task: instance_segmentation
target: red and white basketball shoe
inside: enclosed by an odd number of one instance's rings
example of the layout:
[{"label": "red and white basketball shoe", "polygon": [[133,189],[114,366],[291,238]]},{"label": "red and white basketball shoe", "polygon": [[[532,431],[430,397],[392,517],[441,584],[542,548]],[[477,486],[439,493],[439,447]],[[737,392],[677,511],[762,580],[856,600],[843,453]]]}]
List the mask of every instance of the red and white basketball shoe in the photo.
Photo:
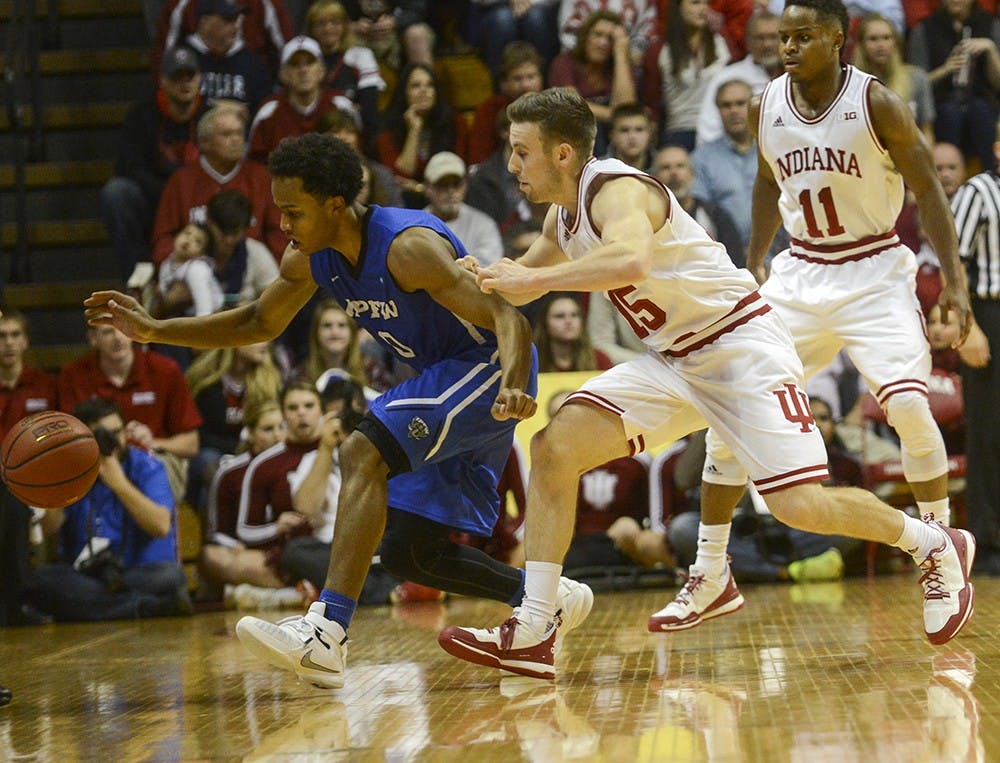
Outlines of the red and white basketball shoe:
[{"label": "red and white basketball shoe", "polygon": [[672,602],[649,618],[648,627],[649,632],[668,632],[685,630],[696,626],[709,619],[734,612],[743,607],[744,599],[737,586],[727,563],[724,576],[719,581],[706,577],[703,570],[692,565],[686,582]]},{"label": "red and white basketball shoe", "polygon": [[558,587],[557,612],[542,634],[519,619],[519,610],[515,609],[511,617],[497,628],[482,629],[448,626],[439,635],[438,642],[444,650],[459,659],[521,675],[537,678],[554,679],[554,658],[563,636],[580,625],[590,613],[593,603],[593,592],[588,585],[562,577]]},{"label": "red and white basketball shoe", "polygon": [[514,614],[498,627],[482,629],[448,626],[439,635],[438,642],[443,649],[453,656],[466,661],[534,678],[555,679],[554,661],[557,624],[551,620],[543,633],[538,633],[530,626],[518,620],[519,610],[515,609]]},{"label": "red and white basketball shoe", "polygon": [[924,590],[924,622],[925,632],[931,644],[940,645],[945,644],[957,635],[968,621],[974,611],[974,588],[969,579],[975,557],[976,543],[974,537],[968,531],[940,525],[934,521],[928,521],[929,525],[938,529],[943,536],[941,545],[934,549],[918,565],[922,573],[919,580]]}]

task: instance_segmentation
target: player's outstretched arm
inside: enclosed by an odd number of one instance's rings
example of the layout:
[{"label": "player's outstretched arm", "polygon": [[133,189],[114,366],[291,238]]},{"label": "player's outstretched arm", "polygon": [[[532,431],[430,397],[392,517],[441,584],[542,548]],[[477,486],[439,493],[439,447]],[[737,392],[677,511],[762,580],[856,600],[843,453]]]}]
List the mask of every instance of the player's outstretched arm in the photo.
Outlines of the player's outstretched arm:
[{"label": "player's outstretched arm", "polygon": [[[781,224],[781,217],[779,207],[780,189],[766,160],[762,155],[758,146],[758,166],[752,193],[751,230],[747,253],[747,267],[759,282],[763,283],[766,278],[764,259]],[[755,95],[752,100],[749,109],[749,124],[756,140],[760,109],[760,95]]]},{"label": "player's outstretched arm", "polygon": [[492,413],[497,420],[528,418],[535,413],[536,401],[525,392],[530,378],[531,366],[531,331],[527,319],[497,294],[486,294],[479,289],[472,273],[456,264],[454,249],[436,233],[427,228],[410,228],[395,238],[388,255],[388,268],[394,279],[407,291],[424,290],[437,302],[460,318],[496,333],[502,373],[499,394]]},{"label": "player's outstretched arm", "polygon": [[487,293],[496,292],[513,305],[523,305],[538,299],[550,290],[536,285],[537,275],[536,270],[549,265],[568,261],[557,243],[557,207],[553,204],[547,212],[542,231],[523,256],[515,260],[505,258],[487,267],[476,269],[477,282],[480,288]]},{"label": "player's outstretched arm", "polygon": [[84,301],[86,319],[90,326],[112,325],[139,343],[158,342],[202,349],[244,345],[272,339],[280,334],[315,291],[307,256],[290,247],[283,257],[279,277],[267,287],[257,300],[242,306],[205,316],[154,320],[136,299],[116,291],[97,291]]},{"label": "player's outstretched arm", "polygon": [[958,242],[954,219],[945,194],[936,174],[930,149],[914,120],[910,108],[894,93],[879,82],[873,82],[869,91],[869,107],[875,132],[900,172],[906,184],[915,195],[923,226],[939,259],[944,283],[939,302],[946,318],[948,310],[956,310],[961,325],[960,344],[968,335],[973,322],[967,284],[958,254]]}]

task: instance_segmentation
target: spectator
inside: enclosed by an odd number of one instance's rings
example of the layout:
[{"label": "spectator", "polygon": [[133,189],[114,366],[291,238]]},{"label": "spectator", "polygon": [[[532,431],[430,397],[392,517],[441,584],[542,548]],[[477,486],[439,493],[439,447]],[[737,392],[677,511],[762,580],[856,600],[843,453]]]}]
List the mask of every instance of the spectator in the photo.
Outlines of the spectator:
[{"label": "spectator", "polygon": [[316,132],[329,134],[342,140],[352,147],[361,159],[363,171],[368,173],[365,179],[367,196],[362,197],[359,193],[358,204],[377,204],[381,206],[399,207],[403,205],[402,191],[391,169],[363,154],[361,150],[361,132],[354,114],[338,109],[334,109],[325,113],[317,122]]},{"label": "spectator", "polygon": [[586,101],[598,124],[598,132],[593,153],[598,156],[607,149],[607,131],[612,109],[619,104],[636,102],[638,98],[630,54],[628,34],[620,15],[607,11],[597,11],[588,15],[580,26],[576,36],[576,46],[570,51],[561,53],[551,62],[548,73],[548,84],[552,87],[571,87]]},{"label": "spectator", "polygon": [[932,152],[937,176],[948,199],[952,199],[960,186],[967,180],[965,157],[958,148],[953,144],[945,142],[939,142],[934,144]]},{"label": "spectator", "polygon": [[527,42],[516,40],[504,46],[497,72],[499,91],[476,107],[468,142],[468,160],[471,166],[485,161],[499,149],[506,140],[501,140],[498,120],[508,105],[523,93],[540,91],[543,86],[544,61],[537,49]]},{"label": "spectator", "polygon": [[[501,83],[509,73],[505,59],[507,48],[513,43],[529,46],[539,58],[538,67],[540,72],[545,64],[553,59],[559,51],[559,40],[556,32],[559,12],[559,0],[471,0],[468,11],[467,36],[470,43],[480,50],[483,60]],[[470,161],[476,163],[475,159],[470,156]]]},{"label": "spectator", "polygon": [[700,108],[711,81],[730,60],[729,48],[722,36],[712,31],[708,23],[708,0],[671,0],[669,16],[672,21],[668,26],[665,40],[649,49],[643,61],[643,102],[655,108],[661,136],[660,144],[682,145],[690,152],[694,149]]},{"label": "spectator", "polygon": [[648,173],[652,173],[654,161],[651,146],[653,135],[653,127],[643,106],[637,103],[621,104],[613,109],[610,122],[609,152],[605,158],[616,158],[635,168]]},{"label": "spectator", "polygon": [[109,235],[123,282],[127,280],[138,262],[148,260],[150,235],[154,216],[166,181],[180,166],[197,162],[199,154],[194,129],[203,110],[203,100],[200,94],[201,74],[197,57],[187,47],[167,51],[161,64],[158,89],[153,95],[133,104],[126,115],[119,137],[114,176],[102,187],[100,197],[103,220]]},{"label": "spectator", "polygon": [[401,0],[401,2],[392,2],[388,0],[345,0],[344,4],[352,21],[352,30],[359,43],[371,49],[380,65],[392,70],[397,70],[401,67],[400,46],[401,35],[407,27],[415,23],[423,21],[427,10],[427,0]]},{"label": "spectator", "polygon": [[322,85],[326,70],[319,44],[311,37],[297,36],[285,44],[281,57],[280,80],[283,86],[282,90],[264,101],[254,117],[250,129],[248,157],[265,165],[270,153],[284,137],[300,135],[314,130],[320,116],[331,109],[351,105],[345,97],[336,98],[333,91]]},{"label": "spectator", "polygon": [[198,162],[180,169],[170,177],[161,197],[153,226],[151,260],[158,265],[170,254],[174,235],[189,222],[204,222],[206,218],[206,205],[218,191],[234,189],[241,192],[251,201],[252,221],[247,234],[266,243],[275,259],[280,259],[288,240],[280,230],[280,217],[271,197],[269,175],[263,166],[243,159],[247,144],[244,137],[245,121],[239,112],[229,107],[217,106],[204,113],[198,124],[197,136],[202,155]]},{"label": "spectator", "polygon": [[[1000,576],[1000,488],[996,477],[1000,471],[998,437],[1000,430],[997,419],[1000,412],[1000,307],[1000,217],[1000,177],[993,170],[977,174],[960,188],[951,201],[959,242],[959,252],[967,271],[975,324],[960,352],[964,366],[962,375],[965,410],[971,414],[966,417],[967,483],[966,497],[969,528],[975,536],[978,546],[975,570]],[[995,152],[1000,155],[1000,130],[995,135]]]},{"label": "spectator", "polygon": [[326,71],[323,84],[335,92],[348,98],[354,106],[355,113],[360,114],[364,144],[366,152],[374,148],[374,143],[378,128],[378,95],[388,87],[380,73],[378,64],[373,53],[369,48],[356,44],[350,26],[347,11],[339,0],[317,0],[310,5],[306,18],[306,33],[318,41],[322,50]]},{"label": "spectator", "polygon": [[465,118],[456,118],[449,104],[444,100],[433,70],[423,65],[410,65],[403,70],[397,87],[383,117],[383,128],[378,137],[377,144],[380,161],[395,172],[404,191],[404,199],[408,206],[423,206],[423,171],[429,158],[440,151],[453,151],[465,143]]},{"label": "spectator", "polygon": [[927,326],[928,338],[931,348],[932,370],[928,382],[929,402],[945,443],[946,450],[949,455],[966,453],[963,392],[960,374],[962,365],[959,352],[953,348],[960,335],[960,328],[955,311],[949,311],[947,319],[943,318],[940,306],[934,304],[927,315]]},{"label": "spectator", "polygon": [[206,351],[197,357],[184,376],[204,422],[199,428],[199,451],[190,464],[188,486],[188,501],[200,510],[207,506],[207,489],[211,483],[222,455],[236,452],[244,425],[244,407],[259,400],[277,400],[280,396],[283,384],[281,373],[273,359],[270,342],[260,342],[240,347]]},{"label": "spectator", "polygon": [[[280,587],[282,583],[266,565],[262,551],[249,549],[236,538],[242,484],[248,465],[253,458],[279,443],[283,437],[283,422],[280,404],[276,398],[256,398],[244,407],[242,418],[247,437],[238,446],[239,454],[223,456],[210,484],[208,495],[205,528],[205,541],[199,556],[199,576],[207,591],[198,593],[205,594],[233,579],[245,580],[257,586]],[[241,570],[243,574],[229,575],[231,570]]]},{"label": "spectator", "polygon": [[976,157],[984,170],[992,169],[994,163],[992,130],[982,127],[995,124],[999,113],[997,93],[1000,88],[1000,21],[979,9],[974,0],[948,0],[933,14],[919,23],[909,34],[908,61],[926,71],[933,89],[936,112],[934,131],[937,140],[953,143],[968,155]]},{"label": "spectator", "polygon": [[90,327],[87,333],[92,352],[64,366],[58,378],[59,402],[62,410],[71,411],[79,404],[93,397],[98,397],[115,402],[125,421],[127,440],[146,450],[154,451],[165,462],[175,497],[183,497],[186,478],[187,459],[195,456],[199,448],[198,428],[202,420],[179,366],[171,359],[152,350],[137,351],[130,339],[113,327]]},{"label": "spectator", "polygon": [[465,203],[467,188],[466,165],[456,153],[445,151],[432,156],[424,171],[425,193],[430,203],[424,210],[444,221],[470,253],[483,265],[489,265],[503,258],[504,252],[499,227],[489,215]]},{"label": "spectator", "polygon": [[564,51],[571,50],[578,42],[579,31],[586,25],[590,15],[596,12],[613,12],[619,19],[627,35],[630,59],[633,64],[638,63],[650,45],[658,41],[657,28],[658,3],[651,0],[560,0],[558,27],[561,46]]},{"label": "spectator", "polygon": [[237,190],[223,190],[211,197],[206,208],[206,223],[212,237],[215,263],[214,276],[223,291],[224,303],[229,306],[256,299],[268,284],[278,278],[278,269],[273,256],[264,244],[248,236],[252,220],[252,206],[246,196]]},{"label": "spectator", "polygon": [[864,478],[860,460],[850,451],[839,435],[836,426],[839,422],[834,417],[832,406],[821,398],[810,396],[809,405],[817,428],[823,437],[827,452],[830,479],[824,484],[859,487],[864,486]]},{"label": "spectator", "polygon": [[[320,423],[320,438],[317,448],[304,455],[297,469],[289,475],[293,504],[297,510],[323,529],[310,536],[300,536],[290,539],[282,551],[281,566],[287,578],[308,580],[317,592],[323,588],[327,573],[341,484],[341,474],[338,453],[339,446],[360,420],[362,411],[353,407],[350,402],[357,397],[361,387],[346,379],[338,395],[330,397],[323,395],[324,416]],[[359,602],[363,604],[384,604],[399,581],[382,568],[379,563],[373,563],[365,580]]]},{"label": "spectator", "polygon": [[201,92],[213,106],[221,101],[239,104],[245,109],[244,116],[249,119],[273,89],[273,77],[264,59],[246,47],[239,33],[239,20],[245,9],[234,0],[199,0],[195,32],[186,37],[183,44],[196,52],[201,66],[202,76]]},{"label": "spectator", "polygon": [[[246,48],[266,61],[269,70],[272,74],[277,71],[280,53],[285,42],[293,36],[296,26],[283,0],[239,0],[243,14],[238,17],[237,40],[242,41]],[[197,31],[201,10],[201,0],[166,0],[160,13],[155,17],[159,19],[155,35],[154,52],[154,66],[159,53],[183,43],[186,37]],[[234,10],[228,2],[220,5],[209,2],[208,6],[217,5],[222,15],[231,14]]]},{"label": "spectator", "polygon": [[194,315],[208,315],[220,309],[223,303],[223,295],[221,287],[214,277],[213,240],[212,235],[205,224],[190,222],[181,229],[175,237],[173,251],[161,264],[157,289],[158,303],[152,312],[159,318],[177,314]]},{"label": "spectator", "polygon": [[726,211],[736,225],[741,244],[740,255],[749,243],[751,220],[751,196],[748,192],[753,186],[758,164],[757,147],[749,124],[748,109],[752,90],[746,82],[732,80],[720,87],[717,93],[716,103],[724,128],[723,137],[698,147],[691,156],[694,169],[694,182],[693,195]]},{"label": "spectator", "polygon": [[[931,275],[934,286],[934,301],[939,290],[939,263],[937,255],[927,238],[926,233],[921,227],[915,197],[912,192],[907,191],[902,209],[895,226],[901,240],[917,254],[917,261],[920,269],[917,276],[917,293],[923,304],[923,293],[926,286],[926,279]],[[949,201],[966,179],[966,166],[965,159],[961,151],[951,143],[939,142],[933,144],[932,153],[936,174]],[[925,305],[925,312],[930,308]],[[933,267],[933,273],[928,272]]]},{"label": "spectator", "polygon": [[309,350],[307,358],[298,370],[296,377],[314,384],[328,369],[341,369],[347,373],[350,379],[359,384],[364,384],[366,380],[360,344],[359,328],[356,323],[335,300],[327,298],[319,302],[314,309],[309,334]]},{"label": "spectator", "polygon": [[[24,357],[29,345],[28,328],[25,316],[17,310],[8,310],[0,316],[0,438],[6,435],[10,428],[27,415],[57,408],[57,390],[55,378],[45,372],[26,365]],[[30,601],[29,594],[34,581],[29,540],[29,533],[32,523],[32,511],[0,483],[0,593],[0,626],[38,624],[46,621],[47,617],[37,610]]]},{"label": "spectator", "polygon": [[724,245],[731,260],[739,267],[745,266],[745,247],[736,226],[728,212],[714,204],[695,197],[693,191],[695,180],[691,157],[682,146],[667,146],[657,151],[654,175],[670,189],[680,204],[709,234],[712,238]]},{"label": "spectator", "polygon": [[567,292],[553,292],[540,299],[533,331],[533,340],[538,352],[539,372],[605,370],[611,367],[612,363],[604,353],[594,350],[584,324],[583,309],[577,295]]},{"label": "spectator", "polygon": [[117,405],[111,400],[96,398],[78,404],[72,412],[95,432],[101,447],[101,464],[98,480],[84,498],[63,510],[47,512],[43,520],[49,531],[59,530],[59,563],[40,566],[36,571],[38,585],[34,595],[37,605],[61,621],[95,621],[188,614],[192,611],[184,572],[177,561],[177,532],[174,500],[163,464],[156,457],[128,444],[125,421]]},{"label": "spectator", "polygon": [[716,101],[718,89],[725,83],[736,80],[746,82],[755,94],[760,93],[768,82],[784,71],[780,55],[779,17],[765,10],[758,10],[752,15],[746,25],[747,56],[738,61],[726,65],[713,77],[705,91],[698,113],[696,145],[700,145],[722,137],[724,132]]},{"label": "spectator", "polygon": [[[217,578],[232,584],[248,583],[264,588],[282,588],[295,581],[283,577],[279,566],[282,549],[291,537],[313,534],[314,529],[322,529],[329,516],[319,516],[315,525],[304,515],[295,510],[292,494],[291,479],[305,455],[317,448],[321,414],[319,394],[311,383],[302,381],[289,384],[283,392],[281,402],[285,428],[285,439],[254,458],[247,468],[242,484],[238,519],[236,530],[238,540],[251,550],[256,550],[254,572],[255,583],[245,577],[246,567],[224,567],[217,570]],[[245,588],[240,602],[241,608],[278,604],[272,593]],[[283,601],[287,596],[294,604],[294,595],[290,590],[278,595]],[[245,552],[235,558],[246,557]]]},{"label": "spectator", "polygon": [[505,254],[514,259],[509,240],[527,232],[540,232],[547,208],[545,204],[534,204],[527,200],[517,179],[507,168],[512,151],[509,141],[509,122],[504,109],[498,113],[495,130],[498,142],[498,149],[483,162],[471,168],[468,188],[467,203],[489,215],[498,225],[504,240]]},{"label": "spectator", "polygon": [[935,113],[934,101],[927,73],[921,68],[903,62],[902,36],[889,20],[878,14],[868,14],[861,19],[856,32],[857,43],[854,49],[853,58],[854,65],[862,71],[875,75],[909,105],[918,126],[929,141],[933,142]]}]

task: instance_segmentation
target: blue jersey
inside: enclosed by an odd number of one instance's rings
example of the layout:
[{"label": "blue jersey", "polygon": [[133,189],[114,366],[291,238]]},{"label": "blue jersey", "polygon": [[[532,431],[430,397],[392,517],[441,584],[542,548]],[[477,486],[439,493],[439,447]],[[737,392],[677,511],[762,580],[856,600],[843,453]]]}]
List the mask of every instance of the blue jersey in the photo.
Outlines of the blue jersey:
[{"label": "blue jersey", "polygon": [[494,333],[463,320],[439,304],[426,291],[406,292],[395,281],[387,268],[387,254],[392,243],[401,232],[412,227],[429,228],[446,240],[460,257],[467,255],[463,245],[440,219],[424,211],[387,208],[371,205],[362,221],[362,242],[358,262],[353,266],[338,250],[327,248],[310,255],[311,272],[316,283],[336,299],[356,322],[410,366],[422,370],[441,360],[452,358],[489,359],[498,348]]}]

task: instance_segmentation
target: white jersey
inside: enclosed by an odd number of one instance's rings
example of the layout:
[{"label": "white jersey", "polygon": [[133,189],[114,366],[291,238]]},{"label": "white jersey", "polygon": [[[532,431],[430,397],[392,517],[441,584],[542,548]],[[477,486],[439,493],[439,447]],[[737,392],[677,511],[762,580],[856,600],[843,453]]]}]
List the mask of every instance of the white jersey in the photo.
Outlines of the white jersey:
[{"label": "white jersey", "polygon": [[792,239],[791,254],[826,261],[856,260],[899,243],[893,227],[902,207],[904,190],[901,175],[873,130],[867,94],[875,78],[849,65],[845,67],[840,91],[823,114],[807,119],[794,105],[791,81],[786,73],[769,83],[761,97],[758,130],[759,151],[770,166],[781,191],[779,206],[784,225]]},{"label": "white jersey", "polygon": [[735,268],[722,245],[712,239],[701,225],[685,212],[672,193],[656,179],[616,159],[591,159],[584,167],[579,183],[576,210],[558,209],[558,243],[569,259],[579,259],[603,244],[600,232],[596,230],[590,216],[590,201],[609,176],[633,176],[654,185],[664,193],[668,201],[667,222],[656,232],[651,272],[642,282],[609,290],[609,299],[628,321],[638,337],[650,348],[676,356],[682,356],[711,342],[716,338],[771,308],[757,295],[757,283],[748,270]]}]

